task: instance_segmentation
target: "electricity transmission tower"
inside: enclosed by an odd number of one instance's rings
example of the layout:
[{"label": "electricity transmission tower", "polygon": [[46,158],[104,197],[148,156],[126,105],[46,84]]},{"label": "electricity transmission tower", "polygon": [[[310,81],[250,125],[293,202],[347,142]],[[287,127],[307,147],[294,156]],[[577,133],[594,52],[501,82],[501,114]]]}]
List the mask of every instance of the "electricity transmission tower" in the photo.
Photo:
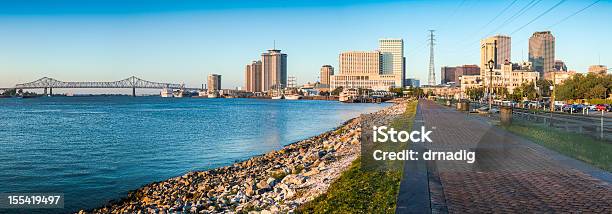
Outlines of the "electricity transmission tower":
[{"label": "electricity transmission tower", "polygon": [[434,60],[434,44],[435,46],[434,40],[435,42],[434,35],[434,31],[436,30],[429,30],[430,34],[429,42],[430,48],[430,54],[429,73],[428,84],[431,85],[436,85],[435,75]]}]

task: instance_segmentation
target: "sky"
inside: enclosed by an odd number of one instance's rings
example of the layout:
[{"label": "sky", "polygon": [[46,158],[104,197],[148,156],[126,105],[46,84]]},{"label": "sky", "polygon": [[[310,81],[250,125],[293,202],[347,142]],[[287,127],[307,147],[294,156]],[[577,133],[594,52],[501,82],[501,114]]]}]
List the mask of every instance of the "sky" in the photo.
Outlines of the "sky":
[{"label": "sky", "polygon": [[[133,75],[147,80],[159,82],[185,83],[188,87],[199,87],[210,73],[222,74],[222,88],[232,88],[244,85],[244,68],[247,63],[261,58],[260,54],[275,46],[288,55],[288,76],[296,76],[298,84],[318,81],[320,66],[330,64],[337,68],[339,52],[353,50],[376,50],[379,38],[404,38],[407,76],[426,83],[429,63],[428,30],[435,30],[436,44],[434,48],[436,77],[439,83],[440,67],[467,64],[479,64],[479,39],[496,34],[503,34],[512,36],[512,62],[527,60],[529,36],[536,31],[550,30],[556,38],[556,58],[565,61],[571,71],[586,72],[589,65],[597,64],[612,65],[612,50],[610,22],[612,18],[612,0],[516,0],[490,1],[482,0],[446,1],[353,0],[333,1],[316,0],[268,1],[149,0],[0,0],[0,87],[11,87],[18,83],[30,82],[45,76],[65,81],[116,81]],[[597,3],[580,12],[575,13],[597,1]]]}]

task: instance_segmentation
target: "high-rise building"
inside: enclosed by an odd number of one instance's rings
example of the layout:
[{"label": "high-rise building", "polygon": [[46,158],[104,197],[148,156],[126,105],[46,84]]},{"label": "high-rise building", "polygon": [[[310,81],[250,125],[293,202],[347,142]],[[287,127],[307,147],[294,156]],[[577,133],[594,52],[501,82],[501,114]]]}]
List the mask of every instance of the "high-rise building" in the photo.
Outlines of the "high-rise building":
[{"label": "high-rise building", "polygon": [[481,40],[480,44],[481,54],[481,64],[480,62],[481,75],[484,75],[489,70],[488,65],[488,60],[494,60],[495,68],[499,69],[507,61],[511,61],[511,37],[503,35],[496,35]]},{"label": "high-rise building", "polygon": [[209,74],[207,84],[208,82],[208,90],[211,91],[217,91],[221,90],[221,75],[217,74]]},{"label": "high-rise building", "polygon": [[550,31],[544,31],[542,32],[536,32],[530,37],[529,42],[529,62],[531,62],[535,71],[539,72],[542,77],[546,72],[551,72],[554,70],[555,56],[555,38]]},{"label": "high-rise building", "polygon": [[476,65],[464,65],[460,66],[452,67],[445,66],[441,68],[441,84],[443,84],[454,83],[458,85],[461,83],[460,78],[461,76],[466,75],[479,75],[480,73],[480,68]]},{"label": "high-rise building", "polygon": [[274,88],[283,88],[287,86],[287,54],[281,53],[281,50],[273,49],[266,53],[262,53],[262,91],[267,91]]},{"label": "high-rise building", "polygon": [[249,92],[261,92],[262,90],[262,62],[260,61],[254,61],[250,64],[247,64],[245,68],[245,90]]},{"label": "high-rise building", "polygon": [[320,70],[320,82],[322,86],[320,87],[330,87],[330,76],[333,75],[334,75],[334,68],[330,65],[323,65]]},{"label": "high-rise building", "polygon": [[567,72],[568,70],[567,66],[566,65],[563,61],[559,60],[555,60],[554,66],[554,70],[557,71],[562,71]]},{"label": "high-rise building", "polygon": [[588,71],[590,73],[598,74],[602,75],[607,73],[607,66],[603,65],[590,65]]},{"label": "high-rise building", "polygon": [[395,75],[395,87],[401,87],[404,85],[403,82],[405,78],[404,60],[404,50],[403,39],[379,39],[379,49],[381,53],[382,57],[382,75]]}]

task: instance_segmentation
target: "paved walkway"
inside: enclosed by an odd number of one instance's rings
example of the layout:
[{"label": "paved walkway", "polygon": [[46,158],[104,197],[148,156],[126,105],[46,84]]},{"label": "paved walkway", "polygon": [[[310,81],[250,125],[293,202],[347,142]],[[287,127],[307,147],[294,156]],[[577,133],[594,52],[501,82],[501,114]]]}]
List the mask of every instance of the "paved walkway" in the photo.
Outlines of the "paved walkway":
[{"label": "paved walkway", "polygon": [[[609,173],[551,151],[515,135],[491,125],[486,120],[438,105],[431,101],[421,100],[416,119],[422,118],[422,124],[418,119],[414,126],[423,125],[434,130],[430,136],[433,142],[423,145],[425,150],[454,152],[464,150],[476,152],[476,162],[471,164],[461,161],[408,161],[405,167],[404,177],[400,186],[397,213],[421,213],[425,210],[435,213],[504,213],[563,212],[612,213],[612,177]],[[428,194],[415,194],[422,191],[423,186],[429,190]],[[419,185],[426,178],[426,185]],[[420,145],[413,145],[417,150]]]}]

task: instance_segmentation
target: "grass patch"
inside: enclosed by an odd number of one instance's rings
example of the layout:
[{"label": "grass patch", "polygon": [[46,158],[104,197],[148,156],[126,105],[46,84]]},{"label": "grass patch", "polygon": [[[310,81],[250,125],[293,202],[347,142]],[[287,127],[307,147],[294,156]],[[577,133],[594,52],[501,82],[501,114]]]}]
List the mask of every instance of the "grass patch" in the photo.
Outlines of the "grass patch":
[{"label": "grass patch", "polygon": [[[374,171],[366,170],[361,170],[361,161],[358,157],[351,165],[330,187],[326,193],[303,205],[295,212],[300,213],[395,213],[396,202],[403,170]],[[399,118],[393,121],[390,126],[396,128],[401,128],[407,130],[412,127],[413,119],[416,112],[417,101],[413,101],[408,105],[405,113]]]},{"label": "grass patch", "polygon": [[607,171],[612,172],[612,144],[596,139],[576,133],[565,132],[541,125],[528,124],[526,123],[514,122],[512,125],[504,127],[505,129],[530,140],[545,147],[556,151],[560,153],[587,163]]}]

